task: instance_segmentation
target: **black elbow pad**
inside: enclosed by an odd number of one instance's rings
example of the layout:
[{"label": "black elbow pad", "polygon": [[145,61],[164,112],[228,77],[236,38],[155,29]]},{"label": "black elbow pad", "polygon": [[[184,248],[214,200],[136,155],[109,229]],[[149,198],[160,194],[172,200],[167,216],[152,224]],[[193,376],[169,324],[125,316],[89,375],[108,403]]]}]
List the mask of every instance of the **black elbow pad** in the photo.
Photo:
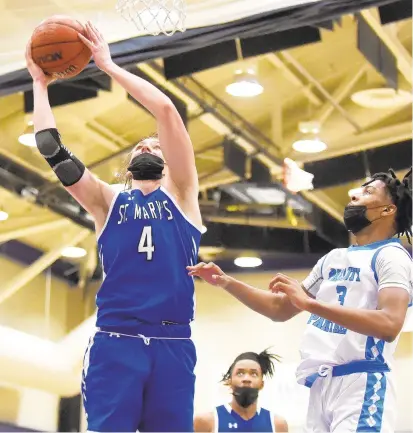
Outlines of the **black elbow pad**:
[{"label": "black elbow pad", "polygon": [[64,186],[71,186],[78,182],[81,178],[86,168],[83,163],[74,156],[61,142],[58,130],[53,128],[38,131],[35,136],[37,146],[41,154],[46,160]]}]

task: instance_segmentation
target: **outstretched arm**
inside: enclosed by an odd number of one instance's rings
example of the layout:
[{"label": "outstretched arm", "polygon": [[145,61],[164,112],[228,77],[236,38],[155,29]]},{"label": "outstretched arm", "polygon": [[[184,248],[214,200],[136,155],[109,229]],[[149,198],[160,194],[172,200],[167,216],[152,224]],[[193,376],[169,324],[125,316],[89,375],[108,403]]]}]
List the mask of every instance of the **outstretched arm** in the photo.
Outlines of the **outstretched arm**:
[{"label": "outstretched arm", "polygon": [[86,26],[88,39],[79,34],[79,36],[92,51],[96,65],[119,83],[130,95],[138,101],[156,118],[160,143],[171,178],[176,187],[181,198],[198,197],[198,180],[192,144],[184,124],[177,110],[170,99],[162,92],[150,83],[118,66],[112,61],[108,45],[99,31],[89,22]]},{"label": "outstretched arm", "polygon": [[378,297],[378,305],[376,310],[354,308],[324,302],[303,296],[300,286],[298,282],[284,275],[279,275],[274,279],[271,289],[276,292],[283,293],[288,296],[292,304],[297,308],[304,310],[328,320],[354,332],[368,336],[372,336],[390,343],[395,340],[402,329],[406,314],[409,302],[409,292],[403,287],[390,284],[380,290]]},{"label": "outstretched arm", "polygon": [[111,200],[114,194],[108,185],[94,177],[90,171],[61,143],[60,137],[48,98],[48,84],[53,80],[44,74],[40,67],[35,64],[31,56],[31,46],[30,41],[26,49],[26,60],[28,69],[33,79],[34,109],[33,118],[37,147],[67,191],[94,217],[98,232],[104,223]]},{"label": "outstretched arm", "polygon": [[[288,320],[298,314],[301,310],[297,308],[289,301],[288,296],[281,294],[274,294],[251,286],[227,275],[216,265],[211,262],[207,264],[202,262],[194,266],[187,267],[190,276],[197,276],[203,279],[210,284],[221,287],[236,298],[245,305],[258,313],[263,315],[274,321],[281,322]],[[307,296],[306,292],[302,288],[303,294]]]},{"label": "outstretched arm", "polygon": [[274,294],[251,286],[236,279],[231,277],[226,277],[229,279],[222,286],[225,290],[236,298],[245,305],[258,313],[263,315],[277,322],[283,322],[288,320],[297,315],[301,310],[295,307],[284,294]]},{"label": "outstretched arm", "polygon": [[391,342],[395,340],[402,329],[409,301],[409,295],[403,288],[389,288],[381,290],[379,297],[379,304],[377,310],[358,309],[328,304],[313,300],[310,301],[305,309],[309,312],[324,318],[353,331],[361,334],[378,338],[387,342]]}]

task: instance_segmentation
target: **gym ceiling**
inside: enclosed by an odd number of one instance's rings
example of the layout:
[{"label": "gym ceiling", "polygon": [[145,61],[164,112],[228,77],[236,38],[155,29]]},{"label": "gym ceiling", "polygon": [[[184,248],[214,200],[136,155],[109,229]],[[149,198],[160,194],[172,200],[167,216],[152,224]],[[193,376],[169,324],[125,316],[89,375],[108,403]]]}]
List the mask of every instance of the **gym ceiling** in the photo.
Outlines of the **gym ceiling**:
[{"label": "gym ceiling", "polygon": [[[285,10],[267,12],[232,23],[192,29],[172,37],[139,37],[111,44],[115,60],[130,71],[149,80],[169,95],[185,120],[193,142],[200,183],[200,203],[207,231],[203,236],[200,257],[204,260],[215,260],[229,270],[234,269],[233,259],[239,255],[259,256],[264,260],[260,270],[307,268],[331,248],[347,246],[350,239],[342,223],[343,210],[348,200],[348,191],[361,183],[369,174],[393,167],[401,177],[411,165],[412,107],[409,97],[412,91],[412,6],[410,1],[379,1],[337,2],[324,0]],[[30,81],[25,69],[18,70],[0,55],[0,117],[0,210],[8,214],[8,219],[0,222],[0,252],[4,258],[26,264],[26,271],[3,288],[10,295],[51,265],[54,275],[67,280],[75,286],[100,277],[92,219],[66,193],[36,149],[19,143],[18,136],[31,132],[32,98]],[[117,175],[128,152],[140,139],[156,130],[155,120],[120,87],[98,71],[92,62],[76,79],[58,82],[50,87],[50,100],[64,144],[98,176],[109,183],[119,183]],[[1,2],[0,52],[6,52],[7,41],[21,36],[25,17],[42,15],[82,13],[75,6],[59,9],[57,1],[21,2]],[[282,161],[289,157],[314,176],[314,190],[290,194],[282,185]],[[252,68],[264,90],[260,95],[250,98],[234,97],[227,93],[226,86],[234,81],[236,70]],[[293,143],[304,136],[303,121],[319,127],[318,136],[328,147],[319,153],[299,153],[292,148]],[[61,257],[62,248],[76,245],[84,248],[88,254],[80,259]],[[22,33],[28,37],[36,24],[32,19]],[[113,8],[113,2],[102,2],[98,7]],[[370,7],[359,12],[361,5]]]}]

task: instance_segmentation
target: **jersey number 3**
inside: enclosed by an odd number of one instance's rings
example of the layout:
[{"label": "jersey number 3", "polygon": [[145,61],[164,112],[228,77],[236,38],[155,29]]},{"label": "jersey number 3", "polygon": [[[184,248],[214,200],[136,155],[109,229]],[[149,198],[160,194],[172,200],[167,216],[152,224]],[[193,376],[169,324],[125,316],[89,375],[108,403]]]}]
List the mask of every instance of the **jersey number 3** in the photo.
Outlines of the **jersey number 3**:
[{"label": "jersey number 3", "polygon": [[347,292],[347,288],[344,286],[340,286],[340,285],[336,287],[336,289],[338,296],[339,303],[343,306],[345,298]]},{"label": "jersey number 3", "polygon": [[148,261],[152,260],[153,252],[154,254],[155,248],[153,243],[152,230],[152,226],[145,226],[142,231],[138,246],[138,252],[141,253],[146,253],[146,260]]}]

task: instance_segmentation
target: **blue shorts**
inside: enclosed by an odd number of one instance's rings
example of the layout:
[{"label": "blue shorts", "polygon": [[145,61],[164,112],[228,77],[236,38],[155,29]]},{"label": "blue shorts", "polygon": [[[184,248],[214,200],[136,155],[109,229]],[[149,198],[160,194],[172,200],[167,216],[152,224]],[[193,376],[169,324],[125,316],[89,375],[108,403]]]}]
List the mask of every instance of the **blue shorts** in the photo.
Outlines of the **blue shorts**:
[{"label": "blue shorts", "polygon": [[90,340],[84,359],[82,387],[83,400],[89,431],[102,432],[193,432],[193,424],[196,353],[194,343],[187,337],[189,326],[185,325],[154,326],[139,331],[141,335],[159,338],[141,338],[134,336],[98,331]]}]

